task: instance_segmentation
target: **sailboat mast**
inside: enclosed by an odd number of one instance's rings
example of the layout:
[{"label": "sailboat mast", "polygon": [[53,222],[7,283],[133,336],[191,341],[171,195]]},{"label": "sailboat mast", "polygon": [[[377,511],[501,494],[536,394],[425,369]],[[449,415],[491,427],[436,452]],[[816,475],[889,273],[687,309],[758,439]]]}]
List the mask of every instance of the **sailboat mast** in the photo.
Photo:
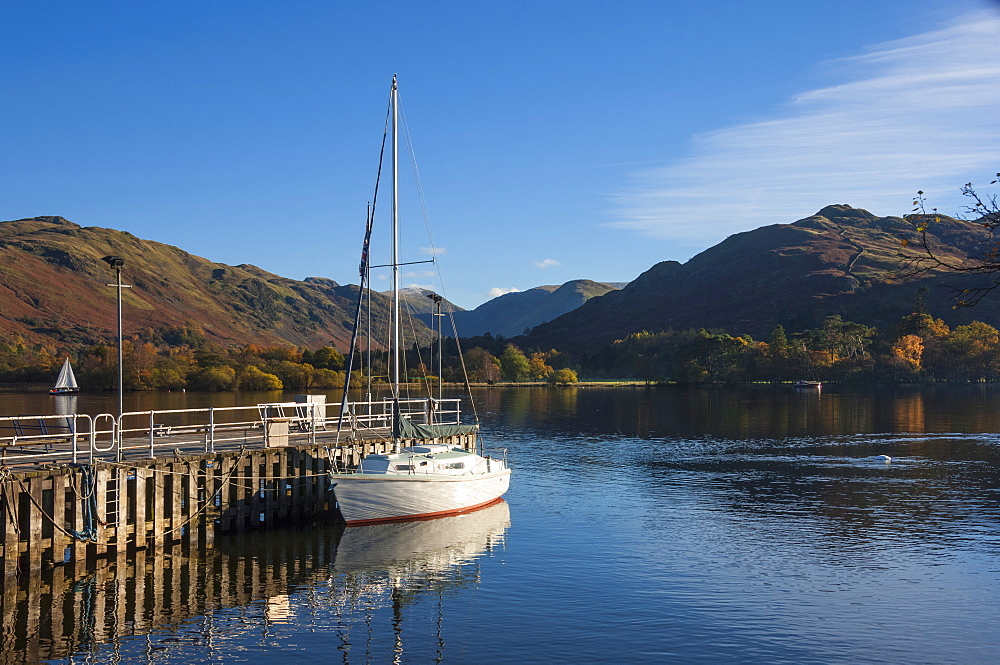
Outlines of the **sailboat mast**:
[{"label": "sailboat mast", "polygon": [[391,254],[393,294],[392,315],[392,337],[393,363],[392,382],[394,398],[398,400],[399,396],[400,364],[400,321],[399,292],[399,266],[398,247],[399,243],[398,190],[398,95],[396,78],[394,74],[391,91],[392,127],[392,250]]}]

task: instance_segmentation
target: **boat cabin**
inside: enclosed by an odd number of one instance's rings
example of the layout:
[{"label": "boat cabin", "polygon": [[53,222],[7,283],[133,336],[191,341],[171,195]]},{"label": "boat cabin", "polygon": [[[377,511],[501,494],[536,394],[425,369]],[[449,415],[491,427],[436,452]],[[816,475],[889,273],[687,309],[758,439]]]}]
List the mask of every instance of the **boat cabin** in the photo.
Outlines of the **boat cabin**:
[{"label": "boat cabin", "polygon": [[473,453],[444,444],[428,444],[401,448],[401,453],[372,454],[365,457],[358,469],[358,473],[397,475],[465,475],[471,472],[477,465],[486,460]]}]

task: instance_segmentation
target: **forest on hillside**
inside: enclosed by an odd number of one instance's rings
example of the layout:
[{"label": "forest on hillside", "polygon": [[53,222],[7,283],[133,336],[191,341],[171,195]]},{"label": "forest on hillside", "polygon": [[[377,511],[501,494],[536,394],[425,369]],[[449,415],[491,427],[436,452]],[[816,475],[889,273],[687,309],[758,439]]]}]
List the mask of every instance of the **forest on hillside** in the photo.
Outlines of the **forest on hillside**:
[{"label": "forest on hillside", "polygon": [[[454,339],[444,340],[439,358],[437,347],[411,348],[405,353],[405,379],[410,382],[437,381],[437,367],[444,381],[481,383],[546,381],[557,384],[575,383],[579,379],[631,379],[651,383],[731,383],[807,379],[862,384],[953,381],[975,382],[1000,380],[1000,330],[979,321],[953,328],[923,312],[903,317],[893,328],[880,330],[831,315],[817,328],[790,335],[778,324],[766,341],[705,329],[633,333],[589,357],[576,357],[551,349],[520,348],[514,341],[489,335],[462,340],[462,352]],[[133,335],[123,343],[123,378],[125,390],[298,390],[342,388],[346,376],[344,355],[336,349],[249,345],[224,347],[210,340],[193,324],[181,328]],[[117,383],[117,352],[113,343],[70,349],[41,344],[31,345],[16,336],[0,340],[0,383],[12,385],[51,384],[65,357],[70,357],[83,390],[111,390]],[[384,352],[372,351],[370,366],[357,359],[352,377],[352,387],[360,386],[367,376],[376,382],[386,381],[389,361]]]}]

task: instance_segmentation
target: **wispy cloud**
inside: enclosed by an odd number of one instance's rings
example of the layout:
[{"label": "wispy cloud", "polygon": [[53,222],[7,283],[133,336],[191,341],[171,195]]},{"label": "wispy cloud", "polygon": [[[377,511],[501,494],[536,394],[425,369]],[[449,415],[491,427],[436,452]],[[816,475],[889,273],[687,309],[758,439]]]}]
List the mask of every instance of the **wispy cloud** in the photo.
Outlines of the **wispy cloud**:
[{"label": "wispy cloud", "polygon": [[421,253],[428,255],[435,256],[441,255],[447,253],[447,249],[443,247],[421,247],[420,249]]},{"label": "wispy cloud", "polygon": [[488,294],[490,299],[492,299],[508,293],[519,292],[520,289],[513,287],[495,287],[490,289]]},{"label": "wispy cloud", "polygon": [[690,155],[673,163],[632,174],[634,185],[613,197],[619,206],[617,226],[701,249],[734,233],[773,223],[787,223],[813,213],[828,204],[847,203],[883,215],[908,213],[912,195],[918,188],[926,192],[932,205],[956,213],[963,207],[956,191],[967,180],[985,179],[1000,170],[1000,125],[996,111],[1000,104],[1000,18],[995,11],[970,13],[940,30],[877,45],[867,53],[834,63],[843,69],[845,83],[800,94],[768,120],[721,129],[694,139]]},{"label": "wispy cloud", "polygon": [[540,261],[533,262],[534,266],[541,269],[545,269],[551,267],[557,267],[563,265],[558,261],[551,258],[547,258]]}]

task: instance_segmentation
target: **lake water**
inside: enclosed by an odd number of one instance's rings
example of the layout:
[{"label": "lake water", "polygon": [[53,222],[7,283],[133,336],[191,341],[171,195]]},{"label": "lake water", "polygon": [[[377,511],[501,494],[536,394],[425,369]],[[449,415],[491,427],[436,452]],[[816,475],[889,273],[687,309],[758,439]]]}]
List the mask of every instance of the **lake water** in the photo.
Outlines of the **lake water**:
[{"label": "lake water", "polygon": [[[121,618],[113,634],[97,635],[84,624],[50,638],[68,662],[635,663],[997,663],[1000,655],[1000,389],[988,385],[885,392],[831,388],[805,392],[783,387],[623,389],[483,389],[476,397],[487,445],[508,447],[514,474],[506,503],[466,516],[399,525],[273,533],[223,541],[210,556],[152,560],[131,574],[78,586],[51,602],[54,608],[89,602],[87,612],[118,612]],[[130,395],[152,409],[196,406],[234,396]],[[117,607],[113,598],[127,583],[146,587],[149,599],[163,592],[167,606]],[[44,396],[0,396],[0,410],[22,413]],[[86,397],[92,411],[113,409],[114,397]],[[176,589],[182,582],[201,591],[190,600]],[[254,403],[255,396],[241,395],[236,403]]]}]

